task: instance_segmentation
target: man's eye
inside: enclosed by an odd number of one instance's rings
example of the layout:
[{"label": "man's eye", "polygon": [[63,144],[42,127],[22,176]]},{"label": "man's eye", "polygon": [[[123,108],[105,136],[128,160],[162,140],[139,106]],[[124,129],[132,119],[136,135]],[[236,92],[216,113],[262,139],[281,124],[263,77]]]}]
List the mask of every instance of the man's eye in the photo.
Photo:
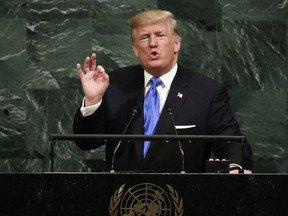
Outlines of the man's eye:
[{"label": "man's eye", "polygon": [[142,36],[141,35],[140,40],[146,40],[150,37],[146,35]]}]

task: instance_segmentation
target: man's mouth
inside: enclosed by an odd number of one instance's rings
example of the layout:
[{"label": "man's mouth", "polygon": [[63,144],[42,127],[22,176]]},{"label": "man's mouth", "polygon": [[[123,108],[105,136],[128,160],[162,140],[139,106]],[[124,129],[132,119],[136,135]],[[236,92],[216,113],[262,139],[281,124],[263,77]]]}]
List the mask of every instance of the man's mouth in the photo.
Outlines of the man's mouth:
[{"label": "man's mouth", "polygon": [[151,59],[155,60],[156,59],[159,57],[159,53],[156,51],[152,51],[150,55]]}]

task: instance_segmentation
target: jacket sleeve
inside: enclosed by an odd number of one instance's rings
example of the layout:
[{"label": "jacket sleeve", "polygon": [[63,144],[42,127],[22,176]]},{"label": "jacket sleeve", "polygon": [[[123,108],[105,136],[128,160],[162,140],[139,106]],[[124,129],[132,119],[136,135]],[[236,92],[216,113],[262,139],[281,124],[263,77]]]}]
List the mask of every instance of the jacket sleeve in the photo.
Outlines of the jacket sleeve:
[{"label": "jacket sleeve", "polygon": [[[102,106],[100,106],[97,111],[95,111],[92,115],[84,117],[80,112],[80,108],[77,109],[74,116],[73,127],[73,133],[76,134],[104,134],[105,126],[105,119],[104,110]],[[100,140],[94,141],[90,141],[76,140],[75,142],[78,147],[84,150],[89,150],[97,148],[102,145],[104,144],[104,142]]]},{"label": "jacket sleeve", "polygon": [[[215,93],[211,106],[209,116],[209,133],[215,135],[242,135],[239,125],[229,105],[229,96],[226,89],[222,87]],[[241,165],[244,169],[248,169],[252,170],[252,150],[250,145],[245,138],[243,141],[231,141],[215,143],[213,147],[214,152],[215,156],[221,159],[226,159],[230,161],[230,163],[235,163]]]}]

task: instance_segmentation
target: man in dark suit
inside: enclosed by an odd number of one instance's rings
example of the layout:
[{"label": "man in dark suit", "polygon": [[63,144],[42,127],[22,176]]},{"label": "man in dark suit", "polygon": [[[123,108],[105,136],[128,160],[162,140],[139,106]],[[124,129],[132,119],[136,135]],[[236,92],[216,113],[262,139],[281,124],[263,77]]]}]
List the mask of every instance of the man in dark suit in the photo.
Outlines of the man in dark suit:
[{"label": "man in dark suit", "polygon": [[[116,70],[107,74],[102,66],[96,66],[96,53],[85,59],[83,70],[80,64],[77,64],[77,68],[85,95],[81,108],[76,111],[73,126],[74,133],[89,134],[123,134],[130,119],[132,119],[125,134],[144,134],[148,119],[150,105],[144,105],[151,85],[151,77],[161,78],[160,84],[156,87],[159,101],[159,119],[152,133],[162,135],[166,134],[175,135],[175,127],[179,135],[241,135],[241,131],[228,104],[229,100],[226,89],[221,85],[211,79],[186,69],[177,63],[181,42],[177,29],[177,23],[172,13],[158,9],[145,11],[138,14],[131,19],[131,33],[133,50],[141,65],[132,66]],[[179,151],[183,149],[184,155],[185,172],[194,173],[205,172],[205,161],[211,157],[211,151],[217,158],[229,160],[231,167],[238,167],[251,174],[252,164],[252,153],[248,142],[244,145],[240,142],[182,142],[174,142],[152,141],[145,155],[143,153],[143,142],[137,141],[121,142],[121,144],[116,152],[114,165],[116,171],[130,171],[179,172],[183,169],[182,165],[183,154]],[[113,153],[117,143],[108,141],[106,145],[106,169],[110,170]],[[105,142],[85,142],[77,141],[76,144],[81,148],[86,150],[96,148]]]}]

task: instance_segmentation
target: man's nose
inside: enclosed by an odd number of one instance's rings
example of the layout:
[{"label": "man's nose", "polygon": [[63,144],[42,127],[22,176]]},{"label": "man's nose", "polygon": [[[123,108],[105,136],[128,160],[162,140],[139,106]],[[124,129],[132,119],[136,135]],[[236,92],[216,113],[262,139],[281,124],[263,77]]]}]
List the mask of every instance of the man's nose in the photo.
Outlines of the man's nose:
[{"label": "man's nose", "polygon": [[156,47],[158,45],[158,41],[156,36],[151,36],[150,39],[149,44],[150,42],[150,47]]}]

